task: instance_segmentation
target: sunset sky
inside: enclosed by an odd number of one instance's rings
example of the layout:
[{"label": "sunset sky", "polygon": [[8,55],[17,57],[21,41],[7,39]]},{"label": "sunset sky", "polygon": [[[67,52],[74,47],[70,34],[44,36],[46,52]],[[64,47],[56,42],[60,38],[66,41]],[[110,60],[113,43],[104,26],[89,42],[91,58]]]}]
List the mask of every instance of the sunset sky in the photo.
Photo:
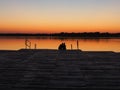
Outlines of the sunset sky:
[{"label": "sunset sky", "polygon": [[0,33],[47,33],[66,32],[114,32],[112,33],[120,32],[120,0],[0,0]]}]

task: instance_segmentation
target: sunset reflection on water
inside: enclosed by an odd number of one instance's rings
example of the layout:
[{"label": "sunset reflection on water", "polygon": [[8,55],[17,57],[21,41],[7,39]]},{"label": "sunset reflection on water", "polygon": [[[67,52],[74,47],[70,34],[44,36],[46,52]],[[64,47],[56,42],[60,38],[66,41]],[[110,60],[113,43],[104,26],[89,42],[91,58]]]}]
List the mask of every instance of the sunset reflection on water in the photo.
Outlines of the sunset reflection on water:
[{"label": "sunset reflection on water", "polygon": [[[71,49],[71,43],[73,47],[73,49],[77,49],[77,40],[79,41],[79,49],[83,50],[84,51],[111,51],[120,52],[120,39],[71,39],[72,38],[67,39],[51,38],[45,38],[31,37],[33,38],[29,37],[28,36],[28,40],[33,44],[31,44],[31,48],[34,49],[35,45],[34,47],[35,43],[37,45],[37,49],[57,49],[60,43],[61,44],[62,42],[66,43],[67,49]],[[25,38],[23,37],[0,37],[0,49],[3,50],[17,50],[23,48],[25,48]]]}]

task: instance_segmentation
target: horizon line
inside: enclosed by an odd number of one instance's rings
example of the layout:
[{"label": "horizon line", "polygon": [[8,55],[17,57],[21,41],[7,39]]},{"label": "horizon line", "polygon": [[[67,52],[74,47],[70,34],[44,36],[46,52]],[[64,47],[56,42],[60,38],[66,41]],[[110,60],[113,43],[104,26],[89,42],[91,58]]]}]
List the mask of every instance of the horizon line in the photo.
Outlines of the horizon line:
[{"label": "horizon line", "polygon": [[30,32],[26,33],[18,32],[20,33],[16,32],[12,33],[14,32],[10,33],[12,32],[3,32],[1,33],[0,34],[62,34],[60,33],[68,34],[72,34],[73,33],[73,34],[86,33],[100,33],[100,34],[104,33],[115,34],[119,34],[120,32],[58,32],[54,33],[55,32],[49,33],[28,33]]}]

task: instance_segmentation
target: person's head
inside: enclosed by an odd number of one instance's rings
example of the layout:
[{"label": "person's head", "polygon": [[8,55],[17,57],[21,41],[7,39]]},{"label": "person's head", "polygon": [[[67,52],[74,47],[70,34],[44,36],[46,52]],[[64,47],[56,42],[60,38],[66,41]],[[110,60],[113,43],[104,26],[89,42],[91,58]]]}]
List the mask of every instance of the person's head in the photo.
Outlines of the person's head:
[{"label": "person's head", "polygon": [[63,45],[64,45],[64,43],[60,44]]}]

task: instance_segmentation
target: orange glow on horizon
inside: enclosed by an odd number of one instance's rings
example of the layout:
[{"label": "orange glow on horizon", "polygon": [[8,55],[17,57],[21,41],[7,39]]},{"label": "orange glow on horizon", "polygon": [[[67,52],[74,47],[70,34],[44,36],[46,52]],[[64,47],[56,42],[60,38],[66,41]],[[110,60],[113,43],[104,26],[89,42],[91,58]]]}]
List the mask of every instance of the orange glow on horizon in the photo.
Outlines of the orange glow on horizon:
[{"label": "orange glow on horizon", "polygon": [[[68,32],[110,32],[115,33],[120,32],[120,28],[119,21],[116,19],[114,19],[108,20],[112,17],[109,17],[109,18],[105,16],[95,17],[91,16],[91,19],[90,17],[86,18],[87,16],[82,17],[84,18],[77,18],[71,19],[71,17],[70,16],[66,16],[58,18],[58,17],[47,18],[43,17],[44,18],[37,18],[39,17],[33,18],[31,19],[29,15],[28,17],[30,18],[15,18],[3,19],[2,22],[0,20],[0,32],[11,33],[51,33]],[[65,17],[67,18],[64,18]]]},{"label": "orange glow on horizon", "polygon": [[76,21],[75,20],[71,21],[73,20],[69,21],[65,21],[67,20],[63,21],[58,19],[58,20],[54,21],[56,20],[44,20],[40,22],[39,20],[37,21],[33,21],[35,20],[31,21],[27,20],[21,21],[7,21],[7,20],[2,23],[0,23],[0,32],[11,33],[51,33],[68,32],[110,32],[115,33],[120,32],[120,27],[118,23],[114,23],[113,25],[112,21],[103,21],[97,20],[99,21],[95,20],[87,21],[86,19],[79,21],[80,20]]},{"label": "orange glow on horizon", "polygon": [[45,21],[37,22],[33,21],[35,22],[30,21],[32,22],[25,21],[27,22],[7,22],[6,20],[6,24],[4,21],[4,23],[0,23],[0,32],[7,32],[11,33],[9,32],[18,33],[52,33],[67,32],[120,32],[120,28],[119,24],[115,23],[114,24],[110,22],[104,22],[103,24],[103,21],[99,22],[95,21],[97,22],[93,21],[89,22],[87,21],[79,22],[75,21],[77,22],[73,21],[75,22],[70,21],[72,22],[61,22],[63,21],[59,22],[58,21],[54,22],[54,21],[52,22],[48,21],[50,22]]},{"label": "orange glow on horizon", "polygon": [[66,0],[20,0],[11,1],[9,0],[0,0],[0,33],[50,33],[69,32],[108,32],[115,33],[120,32],[120,0],[74,0],[69,0],[69,2]]},{"label": "orange glow on horizon", "polygon": [[11,33],[52,33],[67,32],[107,32],[116,33],[120,32],[120,27],[113,25],[115,26],[108,26],[92,25],[86,25],[88,24],[84,25],[73,25],[71,24],[67,25],[63,25],[59,24],[61,25],[57,24],[59,25],[1,25],[0,28],[0,32]]},{"label": "orange glow on horizon", "polygon": [[89,29],[85,28],[87,29],[81,28],[76,29],[78,28],[48,28],[50,29],[44,28],[14,28],[10,29],[6,28],[2,28],[2,30],[0,27],[0,33],[55,33],[66,32],[71,33],[72,32],[77,33],[82,32],[80,33],[85,32],[103,32],[116,33],[120,33],[120,29]]}]

